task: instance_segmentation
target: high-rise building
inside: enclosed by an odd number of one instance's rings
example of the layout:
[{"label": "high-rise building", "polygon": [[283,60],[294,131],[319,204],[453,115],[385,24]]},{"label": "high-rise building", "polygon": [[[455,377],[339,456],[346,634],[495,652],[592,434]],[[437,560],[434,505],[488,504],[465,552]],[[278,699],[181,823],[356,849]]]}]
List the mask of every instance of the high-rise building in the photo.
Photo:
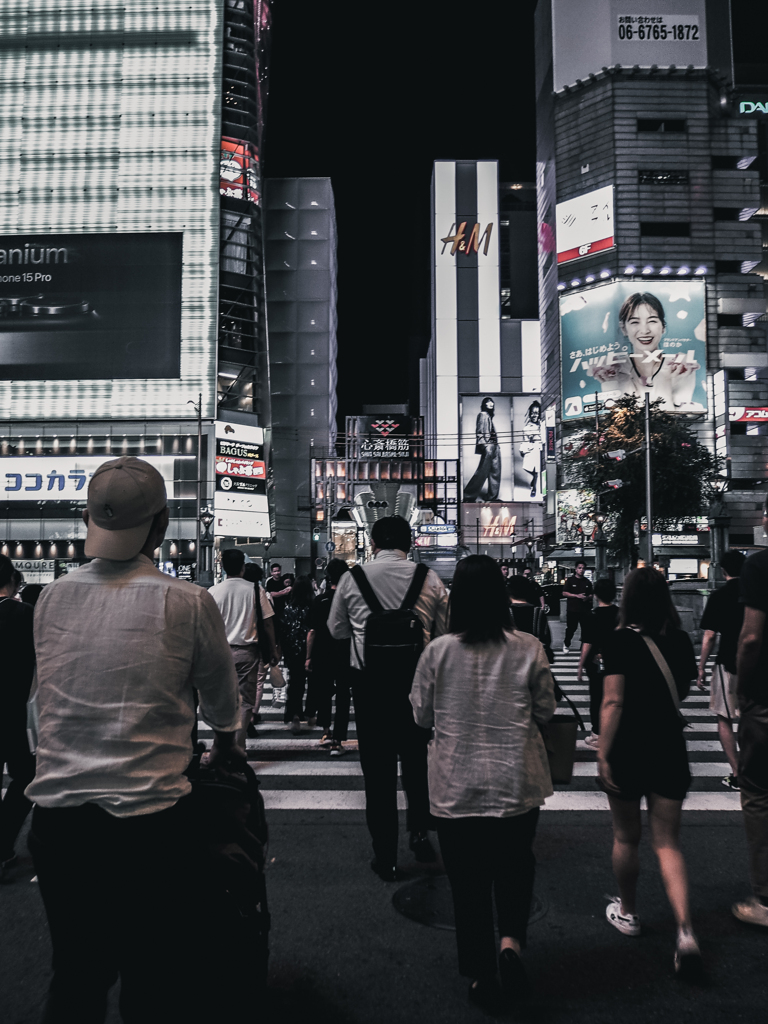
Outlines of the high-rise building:
[{"label": "high-rise building", "polygon": [[[729,446],[727,401],[723,399],[723,378],[750,380],[767,362],[763,279],[754,272],[762,257],[757,131],[755,120],[740,115],[734,105],[729,5],[681,0],[674,15],[630,12],[611,0],[542,0],[536,10],[537,171],[543,403],[547,425],[553,429],[547,475],[558,484],[549,491],[545,527],[552,543],[581,550],[574,531],[595,509],[581,509],[563,471],[564,457],[578,433],[618,396],[629,393],[663,398],[665,410],[687,417],[702,441],[733,460],[730,488],[731,542],[743,547],[758,521],[753,488],[765,486],[765,442],[757,437]],[[709,546],[694,534],[708,524],[692,520],[680,526],[689,546],[660,544],[654,553],[669,561],[670,575],[696,575],[709,559]],[[624,314],[636,295],[644,296],[642,310],[651,311],[647,336],[635,336]]]},{"label": "high-rise building", "polygon": [[270,557],[295,561],[296,569],[308,573],[313,555],[313,486],[310,481],[310,459],[335,457],[337,399],[336,394],[337,372],[336,300],[337,284],[335,205],[330,178],[268,179],[265,198],[267,304],[269,320],[272,403],[272,452],[274,473],[279,482],[276,492],[276,543],[270,548]]},{"label": "high-rise building", "polygon": [[[540,400],[541,368],[538,321],[534,187],[525,183],[499,183],[497,161],[439,160],[434,165],[432,188],[432,336],[426,358],[421,361],[421,406],[425,424],[425,470],[433,479],[435,514],[460,528],[466,545],[481,546],[498,557],[509,557],[525,537],[540,537],[543,492],[543,425]],[[496,451],[492,457],[487,443],[494,434]]]},{"label": "high-rise building", "polygon": [[[5,33],[0,58],[4,99],[0,115],[0,406],[3,416],[0,441],[0,529],[7,553],[23,562],[32,578],[50,579],[82,558],[84,527],[80,518],[90,474],[101,461],[127,453],[153,460],[166,479],[172,520],[161,558],[171,572],[193,573],[200,504],[213,503],[215,535],[270,538],[266,472],[269,423],[269,389],[261,249],[259,152],[265,104],[269,6],[258,0],[169,0],[160,6],[139,0],[72,0],[56,7],[26,0],[0,0]],[[214,420],[231,420],[248,435],[247,458],[214,465]],[[201,472],[198,468],[198,402],[202,421]]]}]

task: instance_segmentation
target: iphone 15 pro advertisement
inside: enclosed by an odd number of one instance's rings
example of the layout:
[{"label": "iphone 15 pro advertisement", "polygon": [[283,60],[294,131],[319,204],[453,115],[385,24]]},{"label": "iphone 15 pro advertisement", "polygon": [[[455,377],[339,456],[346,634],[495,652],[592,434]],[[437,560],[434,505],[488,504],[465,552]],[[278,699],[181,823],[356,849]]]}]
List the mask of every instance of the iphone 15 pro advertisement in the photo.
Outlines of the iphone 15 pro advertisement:
[{"label": "iphone 15 pro advertisement", "polygon": [[179,233],[115,233],[0,236],[0,372],[6,379],[33,380],[179,378],[180,366],[182,250],[183,234]]},{"label": "iphone 15 pro advertisement", "polygon": [[664,412],[703,413],[707,411],[706,360],[705,283],[697,280],[654,280],[615,282],[560,297],[562,365],[563,420],[567,421],[594,414],[596,392],[598,407],[610,407],[612,402],[626,395],[636,395],[643,403],[646,392],[652,401],[661,400]]}]

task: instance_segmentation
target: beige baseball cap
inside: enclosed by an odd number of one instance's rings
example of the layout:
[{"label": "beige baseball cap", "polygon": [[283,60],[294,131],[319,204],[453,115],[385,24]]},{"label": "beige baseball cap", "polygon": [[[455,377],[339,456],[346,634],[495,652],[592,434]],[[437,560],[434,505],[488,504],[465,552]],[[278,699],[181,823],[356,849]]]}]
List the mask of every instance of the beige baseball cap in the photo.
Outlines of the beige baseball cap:
[{"label": "beige baseball cap", "polygon": [[88,491],[87,508],[89,516],[85,546],[85,557],[127,561],[137,556],[147,540],[153,518],[168,505],[165,484],[161,475],[151,464],[136,457],[125,456],[103,463],[93,474]]}]

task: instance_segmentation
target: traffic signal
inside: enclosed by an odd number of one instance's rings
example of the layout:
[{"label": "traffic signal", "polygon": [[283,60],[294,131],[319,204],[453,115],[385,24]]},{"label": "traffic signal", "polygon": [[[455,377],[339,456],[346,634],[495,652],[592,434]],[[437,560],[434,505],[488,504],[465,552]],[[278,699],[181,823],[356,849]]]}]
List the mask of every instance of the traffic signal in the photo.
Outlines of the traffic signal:
[{"label": "traffic signal", "polygon": [[610,479],[605,481],[606,486],[611,490],[615,490],[620,488],[624,486],[626,482],[620,479]]},{"label": "traffic signal", "polygon": [[626,457],[626,451],[622,449],[607,452],[607,458],[618,462],[623,461]]}]

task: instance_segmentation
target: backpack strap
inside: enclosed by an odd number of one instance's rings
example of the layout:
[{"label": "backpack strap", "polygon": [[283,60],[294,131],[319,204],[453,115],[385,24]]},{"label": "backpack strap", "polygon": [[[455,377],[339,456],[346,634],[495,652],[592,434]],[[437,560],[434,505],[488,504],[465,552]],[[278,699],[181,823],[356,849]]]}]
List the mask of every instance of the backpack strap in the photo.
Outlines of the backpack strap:
[{"label": "backpack strap", "polygon": [[537,639],[541,640],[540,629],[541,608],[540,607],[534,607],[532,626],[532,633]]},{"label": "backpack strap", "polygon": [[354,565],[350,571],[357,584],[362,596],[368,605],[372,613],[377,614],[382,614],[384,609],[372,588],[363,569],[360,565]]},{"label": "backpack strap", "polygon": [[428,566],[424,563],[418,563],[407,592],[400,607],[400,610],[411,610],[418,599],[424,584],[428,571]]}]

